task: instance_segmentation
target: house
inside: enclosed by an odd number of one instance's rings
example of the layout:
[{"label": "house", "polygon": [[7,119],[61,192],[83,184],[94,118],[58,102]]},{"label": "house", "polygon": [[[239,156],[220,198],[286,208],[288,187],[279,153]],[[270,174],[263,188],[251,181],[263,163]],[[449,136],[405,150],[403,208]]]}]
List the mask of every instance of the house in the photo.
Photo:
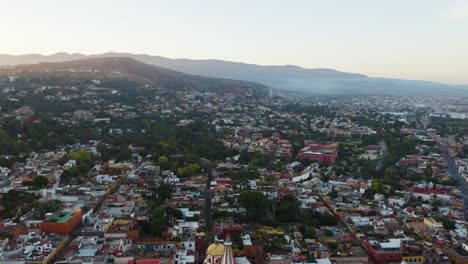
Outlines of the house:
[{"label": "house", "polygon": [[77,166],[77,161],[75,160],[70,160],[68,161],[64,164],[64,168],[67,169],[69,169],[73,167]]}]

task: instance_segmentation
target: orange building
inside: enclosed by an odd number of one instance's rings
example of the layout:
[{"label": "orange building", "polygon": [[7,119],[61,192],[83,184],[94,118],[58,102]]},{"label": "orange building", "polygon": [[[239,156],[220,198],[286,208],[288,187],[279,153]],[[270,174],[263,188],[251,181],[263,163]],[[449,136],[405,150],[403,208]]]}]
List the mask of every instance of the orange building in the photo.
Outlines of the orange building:
[{"label": "orange building", "polygon": [[62,234],[67,235],[72,233],[82,222],[83,212],[78,209],[66,214],[59,213],[53,216],[51,220],[44,222],[40,224],[40,228],[42,233],[49,233]]}]

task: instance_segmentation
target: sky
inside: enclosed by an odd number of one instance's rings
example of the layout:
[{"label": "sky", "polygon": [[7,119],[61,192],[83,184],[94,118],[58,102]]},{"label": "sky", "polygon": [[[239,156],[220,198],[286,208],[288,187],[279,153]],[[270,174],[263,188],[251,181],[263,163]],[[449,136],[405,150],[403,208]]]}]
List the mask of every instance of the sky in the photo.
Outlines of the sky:
[{"label": "sky", "polygon": [[329,68],[381,77],[428,80],[454,84],[468,84],[468,0],[280,0],[76,0],[0,0],[0,53],[16,55],[30,53],[50,54],[58,52],[93,54],[112,51],[150,54],[172,58],[219,59],[265,65],[297,65],[308,68]]}]

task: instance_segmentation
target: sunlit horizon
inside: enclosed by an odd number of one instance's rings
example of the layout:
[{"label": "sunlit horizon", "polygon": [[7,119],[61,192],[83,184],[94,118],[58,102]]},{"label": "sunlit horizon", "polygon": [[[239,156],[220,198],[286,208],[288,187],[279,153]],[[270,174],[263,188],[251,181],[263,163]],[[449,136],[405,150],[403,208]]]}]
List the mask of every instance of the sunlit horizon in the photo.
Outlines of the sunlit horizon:
[{"label": "sunlit horizon", "polygon": [[83,1],[67,4],[62,1],[51,0],[47,1],[0,1],[4,7],[0,12],[1,35],[0,54],[43,54],[48,55],[60,52],[90,54],[97,54],[109,52],[124,52],[174,58],[201,59],[213,59],[264,65],[295,65],[305,68],[325,68],[377,77],[432,81],[451,84],[468,84],[468,1],[392,1],[387,3],[363,0],[349,2],[339,1],[293,1],[286,3],[279,1],[258,1],[254,3],[247,1],[98,1]]}]

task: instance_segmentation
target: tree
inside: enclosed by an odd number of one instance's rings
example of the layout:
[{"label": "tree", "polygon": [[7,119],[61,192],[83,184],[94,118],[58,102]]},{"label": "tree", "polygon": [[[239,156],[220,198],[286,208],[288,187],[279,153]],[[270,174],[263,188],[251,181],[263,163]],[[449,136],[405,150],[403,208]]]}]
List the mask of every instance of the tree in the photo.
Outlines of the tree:
[{"label": "tree", "polygon": [[190,165],[185,167],[181,167],[177,169],[177,175],[181,177],[186,177],[195,175],[195,174],[201,170],[201,167],[197,164],[192,164]]},{"label": "tree", "polygon": [[362,144],[366,146],[369,145],[373,145],[378,144],[379,140],[379,139],[378,135],[371,135],[364,137],[364,138],[362,142]]},{"label": "tree", "polygon": [[298,217],[300,212],[300,204],[297,200],[295,196],[289,195],[288,195],[279,200],[276,204],[275,209],[275,219],[280,222],[286,223],[287,222],[291,222],[295,221]]},{"label": "tree", "polygon": [[338,197],[338,193],[333,186],[332,190],[328,193],[328,196],[332,199],[336,199]]},{"label": "tree", "polygon": [[256,222],[264,222],[270,216],[271,212],[271,204],[267,197],[261,192],[253,191],[244,191],[240,194],[239,201],[242,206],[246,208],[246,215],[248,220]]},{"label": "tree", "polygon": [[333,226],[338,224],[338,220],[335,216],[328,213],[323,213],[325,214],[320,215],[318,220],[320,225],[323,226]]},{"label": "tree", "polygon": [[432,166],[428,165],[424,170],[424,174],[426,178],[427,179],[431,179],[433,175],[433,171]]},{"label": "tree", "polygon": [[304,236],[308,238],[315,238],[316,234],[316,229],[314,228],[307,228],[304,233]]},{"label": "tree", "polygon": [[47,187],[47,186],[49,182],[48,178],[47,178],[43,176],[37,176],[33,179],[32,186],[36,189],[41,189]]},{"label": "tree", "polygon": [[167,157],[163,155],[164,156],[160,156],[158,161],[161,169],[164,170],[166,170],[170,168],[170,164],[168,159]]},{"label": "tree", "polygon": [[379,179],[373,179],[372,181],[371,188],[373,192],[377,193],[381,193],[383,190],[383,185],[381,180]]},{"label": "tree", "polygon": [[176,219],[182,219],[183,217],[182,211],[181,211],[178,209],[171,207],[167,207],[165,208],[166,216],[172,217]]},{"label": "tree", "polygon": [[252,157],[251,153],[247,152],[249,151],[245,149],[240,152],[238,162],[241,164],[247,164],[251,161],[251,157]]},{"label": "tree", "polygon": [[151,214],[150,223],[150,228],[151,232],[155,235],[160,236],[165,229],[166,225],[165,216],[165,212],[164,208],[159,207],[152,210]]},{"label": "tree", "polygon": [[244,182],[248,180],[254,180],[259,178],[260,176],[260,172],[257,166],[253,165],[250,165],[245,168],[242,168],[235,173],[234,178],[239,181],[242,182]]},{"label": "tree", "polygon": [[128,148],[124,147],[123,147],[119,149],[119,151],[115,157],[116,161],[119,162],[123,161],[128,160],[130,159],[132,154],[130,150]]},{"label": "tree", "polygon": [[435,220],[442,222],[444,228],[448,230],[452,230],[455,229],[455,224],[452,220],[445,216],[441,217],[440,217]]},{"label": "tree", "polygon": [[60,177],[60,182],[63,183],[68,183],[72,181],[77,180],[80,173],[78,167],[73,167],[63,171]]},{"label": "tree", "polygon": [[89,152],[85,150],[80,150],[69,154],[68,157],[71,160],[75,160],[79,163],[77,164],[86,164],[90,162],[92,157],[90,152]]},{"label": "tree", "polygon": [[173,188],[171,185],[164,183],[159,184],[158,193],[157,198],[158,196],[157,203],[159,204],[171,198],[172,196]]},{"label": "tree", "polygon": [[46,211],[47,209],[47,205],[44,203],[39,201],[39,200],[35,200],[31,203],[31,207],[39,210],[40,211]]},{"label": "tree", "polygon": [[367,199],[371,199],[370,200],[374,199],[375,192],[371,189],[366,189],[364,192],[363,197]]},{"label": "tree", "polygon": [[10,139],[8,135],[4,130],[0,128],[0,153],[4,153],[8,146],[9,145],[11,144]]},{"label": "tree", "polygon": [[442,204],[443,203],[439,200],[433,200],[431,204],[433,212],[434,211],[438,211],[439,208]]},{"label": "tree", "polygon": [[[24,191],[11,190],[1,196],[0,203],[5,209],[0,212],[0,218],[4,219],[14,217],[16,212],[14,208],[20,205],[26,208],[32,204],[35,199],[36,201],[39,197],[32,193]],[[18,219],[19,221],[19,216]]]},{"label": "tree", "polygon": [[100,154],[102,160],[105,161],[111,160],[115,158],[118,154],[120,150],[116,147],[110,147],[105,144],[104,144],[101,143],[97,145],[97,150]]}]

